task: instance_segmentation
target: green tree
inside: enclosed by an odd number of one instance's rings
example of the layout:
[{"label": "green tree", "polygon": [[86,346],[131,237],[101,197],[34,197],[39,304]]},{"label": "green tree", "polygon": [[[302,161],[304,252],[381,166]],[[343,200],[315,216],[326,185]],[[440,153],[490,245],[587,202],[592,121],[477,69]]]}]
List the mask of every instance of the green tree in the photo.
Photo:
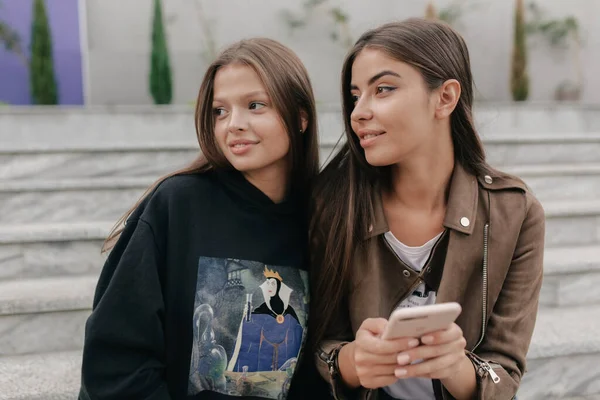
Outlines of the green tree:
[{"label": "green tree", "polygon": [[515,28],[514,45],[512,58],[511,79],[511,88],[513,100],[518,101],[523,101],[527,100],[529,92],[529,79],[527,71],[527,59],[526,36],[525,11],[524,0],[516,0],[515,17]]},{"label": "green tree", "polygon": [[162,15],[162,9],[160,0],[154,0],[154,13],[152,33],[152,49],[151,60],[150,83],[150,91],[156,105],[157,104],[170,104],[172,100],[172,81],[170,65]]},{"label": "green tree", "polygon": [[58,104],[57,84],[54,69],[51,32],[49,24],[44,0],[35,0],[34,3],[31,40],[31,58],[29,66],[30,83],[30,87],[32,99],[35,104],[51,105]]}]

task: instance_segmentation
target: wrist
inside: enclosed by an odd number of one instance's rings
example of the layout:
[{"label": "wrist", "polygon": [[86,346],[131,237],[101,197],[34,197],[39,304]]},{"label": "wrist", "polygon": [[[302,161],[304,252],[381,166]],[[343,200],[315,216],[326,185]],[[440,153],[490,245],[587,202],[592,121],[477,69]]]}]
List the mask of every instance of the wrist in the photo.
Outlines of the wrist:
[{"label": "wrist", "polygon": [[342,347],[338,355],[338,364],[341,378],[344,385],[351,389],[354,389],[360,387],[360,382],[358,376],[356,372],[356,367],[354,362],[355,342],[353,341]]},{"label": "wrist", "polygon": [[455,373],[443,379],[439,379],[444,388],[456,399],[471,399],[476,391],[476,378],[475,369],[470,359],[469,359],[465,353],[457,363]]}]

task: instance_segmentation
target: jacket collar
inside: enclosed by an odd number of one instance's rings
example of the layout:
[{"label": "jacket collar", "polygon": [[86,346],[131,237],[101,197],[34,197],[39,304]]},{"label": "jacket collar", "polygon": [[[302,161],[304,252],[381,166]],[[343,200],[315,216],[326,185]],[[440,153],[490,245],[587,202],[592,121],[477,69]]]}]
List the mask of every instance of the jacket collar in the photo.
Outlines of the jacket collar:
[{"label": "jacket collar", "polygon": [[[473,231],[474,226],[477,213],[478,199],[478,184],[477,179],[466,171],[459,163],[455,163],[450,185],[447,208],[443,224],[446,228],[450,228],[462,233],[470,235]],[[365,238],[366,239],[388,232],[389,228],[384,212],[383,207],[380,187],[376,186],[373,195],[372,223],[368,228]]]}]

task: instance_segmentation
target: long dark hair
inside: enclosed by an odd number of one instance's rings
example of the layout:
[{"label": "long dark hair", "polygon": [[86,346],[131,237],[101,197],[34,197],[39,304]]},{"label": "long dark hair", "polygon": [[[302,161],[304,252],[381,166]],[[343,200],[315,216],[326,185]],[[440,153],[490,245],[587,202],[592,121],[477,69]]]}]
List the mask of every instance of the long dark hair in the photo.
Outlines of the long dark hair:
[{"label": "long dark hair", "polygon": [[[240,41],[226,48],[208,68],[205,74],[198,94],[195,112],[195,125],[200,151],[196,159],[186,167],[159,178],[143,195],[139,201],[119,219],[103,245],[103,251],[111,250],[123,230],[123,224],[149,193],[167,178],[177,175],[201,173],[214,169],[229,169],[233,168],[217,145],[214,133],[214,114],[212,108],[215,75],[220,68],[235,63],[239,63],[251,67],[259,76],[274,106],[282,120],[290,139],[290,155],[291,165],[288,183],[293,194],[307,198],[301,204],[308,202],[308,194],[319,167],[318,135],[317,130],[317,116],[313,91],[308,73],[301,61],[293,51],[276,41],[265,38],[254,38]],[[304,132],[300,132],[302,112],[308,120],[307,127]]]},{"label": "long dark hair", "polygon": [[314,272],[312,276],[313,301],[312,316],[316,322],[313,326],[312,345],[320,342],[326,334],[327,322],[339,311],[351,281],[351,261],[354,253],[361,243],[370,223],[373,207],[373,187],[381,187],[389,178],[389,167],[374,167],[367,162],[359,140],[351,128],[351,115],[354,105],[350,89],[352,65],[357,55],[365,48],[379,49],[394,59],[410,64],[420,72],[429,90],[438,89],[447,79],[455,79],[460,83],[462,91],[457,105],[450,118],[450,124],[455,160],[469,172],[476,175],[492,172],[486,161],[483,145],[475,129],[472,116],[473,86],[468,49],[462,37],[447,24],[423,19],[412,18],[401,22],[389,23],[368,31],[361,36],[346,57],[342,71],[342,97],[346,142],[326,167],[319,178],[315,188],[311,225],[311,237]]}]

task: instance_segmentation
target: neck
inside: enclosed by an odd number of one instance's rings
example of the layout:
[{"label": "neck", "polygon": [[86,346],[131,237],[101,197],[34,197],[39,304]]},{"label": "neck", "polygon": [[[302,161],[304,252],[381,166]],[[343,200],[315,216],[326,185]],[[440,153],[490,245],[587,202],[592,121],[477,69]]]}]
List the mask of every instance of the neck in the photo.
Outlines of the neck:
[{"label": "neck", "polygon": [[449,131],[447,135],[442,135],[448,140],[440,140],[434,146],[430,147],[424,152],[391,167],[391,183],[388,195],[391,201],[400,203],[408,209],[417,209],[431,212],[445,208],[447,200],[447,192],[454,167],[454,151]]},{"label": "neck", "polygon": [[248,181],[260,190],[275,203],[279,203],[284,200],[287,190],[288,177],[287,168],[274,165],[269,168],[266,168],[259,171],[244,172],[243,175]]}]

